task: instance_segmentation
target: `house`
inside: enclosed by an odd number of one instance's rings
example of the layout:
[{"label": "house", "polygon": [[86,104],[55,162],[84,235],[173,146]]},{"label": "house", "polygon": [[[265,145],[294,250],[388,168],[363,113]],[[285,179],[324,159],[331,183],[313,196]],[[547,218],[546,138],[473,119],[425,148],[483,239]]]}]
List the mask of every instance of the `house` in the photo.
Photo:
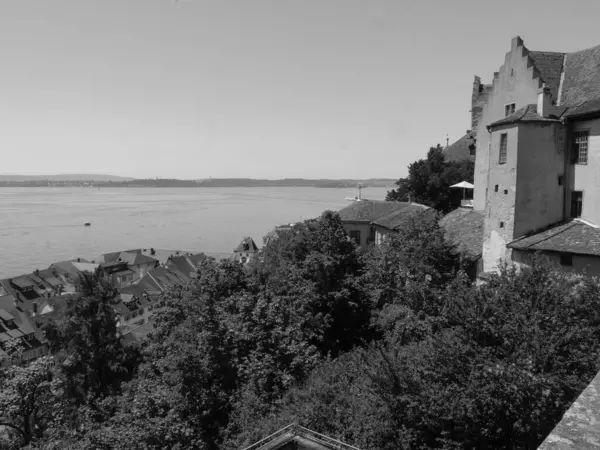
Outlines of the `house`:
[{"label": "house", "polygon": [[233,253],[233,258],[243,264],[246,264],[250,262],[254,259],[258,257],[259,253],[259,249],[251,237],[244,237],[239,245],[235,249]]},{"label": "house", "polygon": [[370,245],[375,243],[379,235],[379,243],[385,235],[397,228],[402,220],[402,211],[409,212],[422,211],[425,206],[414,203],[386,201],[364,200],[354,202],[338,212],[344,228],[352,240],[360,247],[364,249]]},{"label": "house", "polygon": [[159,265],[159,261],[156,259],[150,256],[135,252],[121,252],[117,260],[118,261],[126,262],[129,269],[135,272],[137,278],[142,278],[146,273]]},{"label": "house", "polygon": [[123,261],[112,261],[114,262],[103,263],[99,265],[103,277],[116,287],[121,287],[130,284],[139,279],[136,272],[130,269],[129,268],[127,263]]},{"label": "house", "polygon": [[[0,289],[0,365],[7,366],[5,365],[25,363],[42,356],[46,355],[48,351],[47,341],[39,329],[36,329],[33,317],[37,311],[28,310],[26,305],[18,300],[9,293],[9,289]],[[7,348],[10,342],[18,340],[22,348],[22,353],[20,358],[10,355]]]},{"label": "house", "polygon": [[161,291],[147,289],[145,285],[136,284],[119,289],[119,295],[115,301],[115,308],[118,318],[118,326],[142,325],[148,322],[152,314],[152,310],[154,305],[158,299]]},{"label": "house", "polygon": [[482,251],[483,273],[496,271],[503,260],[526,265],[531,252],[538,250],[548,254],[567,270],[598,274],[600,252],[594,244],[597,227],[600,223],[600,192],[597,187],[600,177],[600,46],[570,53],[533,51],[528,49],[520,37],[515,37],[501,67],[494,75],[492,85],[482,85],[480,79],[476,77],[473,90],[473,104],[478,103],[471,116],[476,120],[476,144],[474,208],[485,216]]},{"label": "house", "polygon": [[75,285],[79,277],[82,272],[94,273],[99,266],[98,264],[90,263],[80,258],[78,258],[73,260],[54,263],[49,266],[48,270],[50,270],[55,277],[63,283],[63,291],[66,292],[71,293],[75,292]]},{"label": "house", "polygon": [[396,210],[389,214],[383,216],[372,221],[371,225],[375,232],[375,244],[379,245],[383,243],[387,236],[393,233],[397,233],[408,221],[410,219],[420,215],[435,214],[435,210],[424,205],[413,203],[398,202],[400,206]]},{"label": "house", "polygon": [[242,450],[359,450],[359,449],[334,439],[298,425],[293,424],[283,428],[258,442],[250,446]]},{"label": "house", "polygon": [[483,245],[483,238],[484,216],[480,211],[475,211],[469,208],[459,208],[444,216],[440,221],[440,225],[444,230],[446,239],[455,246],[468,261],[466,272],[474,280],[483,269],[482,251]]},{"label": "house", "polygon": [[122,336],[121,341],[122,345],[126,347],[138,347],[145,340],[149,333],[154,332],[154,326],[151,321],[141,325],[131,326],[127,326],[120,329],[121,335]]}]

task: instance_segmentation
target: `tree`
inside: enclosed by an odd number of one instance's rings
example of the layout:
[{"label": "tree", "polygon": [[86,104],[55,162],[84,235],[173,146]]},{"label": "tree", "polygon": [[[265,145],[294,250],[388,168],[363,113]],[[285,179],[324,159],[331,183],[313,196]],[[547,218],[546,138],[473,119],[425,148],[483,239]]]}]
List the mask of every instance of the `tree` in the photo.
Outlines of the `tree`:
[{"label": "tree", "polygon": [[27,445],[33,440],[42,436],[45,429],[58,412],[58,393],[60,389],[61,381],[55,377],[52,369],[53,363],[51,358],[44,357],[36,360],[24,367],[14,365],[0,373],[0,426],[5,427],[17,435],[15,440],[20,446]]},{"label": "tree", "polygon": [[451,185],[464,181],[473,182],[474,172],[474,163],[469,161],[449,162],[444,161],[443,149],[439,144],[435,147],[431,147],[425,159],[421,159],[410,164],[408,170],[408,177],[399,179],[396,183],[397,188],[387,193],[386,200],[393,201],[406,201],[411,200],[434,208],[444,213],[448,212],[455,208],[457,204],[456,194],[450,189]]},{"label": "tree", "polygon": [[123,348],[117,329],[117,317],[113,306],[116,302],[116,291],[98,272],[94,274],[84,273],[80,276],[78,291],[82,295],[67,300],[67,307],[63,317],[45,324],[43,328],[51,348],[65,352],[66,356],[60,367],[66,379],[67,396],[80,404],[95,400],[104,395],[115,395],[119,390],[120,384],[129,378],[137,362],[136,350]]}]

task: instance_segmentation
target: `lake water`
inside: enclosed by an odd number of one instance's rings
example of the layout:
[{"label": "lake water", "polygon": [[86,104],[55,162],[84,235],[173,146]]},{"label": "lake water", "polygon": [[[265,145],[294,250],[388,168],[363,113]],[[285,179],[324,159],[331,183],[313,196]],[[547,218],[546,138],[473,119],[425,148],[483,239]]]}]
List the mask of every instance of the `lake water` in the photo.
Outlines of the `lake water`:
[{"label": "lake water", "polygon": [[[314,218],[326,209],[339,210],[348,204],[344,197],[356,195],[356,189],[300,188],[85,188],[0,188],[0,278],[11,277],[47,267],[54,262],[79,257],[93,259],[104,253],[135,248],[178,249],[211,253],[230,253],[239,243],[244,236],[251,236],[258,245],[262,246],[262,237],[277,225]],[[368,188],[363,191],[363,197],[375,200],[384,200],[387,188]],[[91,222],[91,227],[84,227],[85,222]]]}]

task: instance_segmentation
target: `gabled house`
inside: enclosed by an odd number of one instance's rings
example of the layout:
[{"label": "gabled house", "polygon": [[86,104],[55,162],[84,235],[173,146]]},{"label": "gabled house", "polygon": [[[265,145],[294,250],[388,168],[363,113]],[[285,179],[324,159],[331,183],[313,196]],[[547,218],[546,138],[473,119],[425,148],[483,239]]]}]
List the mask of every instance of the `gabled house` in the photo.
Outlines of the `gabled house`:
[{"label": "gabled house", "polygon": [[123,326],[134,325],[132,326],[142,325],[148,322],[152,314],[153,306],[159,298],[159,292],[149,290],[143,285],[138,284],[125,287],[120,289],[118,298],[116,299],[115,310],[119,318],[118,326]]},{"label": "gabled house", "polygon": [[129,269],[135,272],[137,278],[142,278],[146,273],[159,265],[159,261],[156,259],[146,255],[140,253],[132,252],[121,252],[117,260],[118,261],[126,262]]},{"label": "gabled house", "polygon": [[595,275],[600,274],[600,251],[594,250],[595,229],[600,223],[600,195],[597,186],[600,166],[600,46],[570,53],[528,50],[520,36],[512,39],[510,51],[505,55],[503,64],[495,74],[491,85],[482,85],[477,77],[473,89],[485,93],[473,115],[477,115],[474,208],[484,215],[484,232],[482,254],[484,272],[496,271],[503,261],[526,265],[530,253],[538,249],[550,255],[566,269]]},{"label": "gabled house", "polygon": [[244,237],[239,245],[235,249],[233,253],[233,258],[237,261],[243,264],[246,264],[257,258],[259,255],[259,249],[251,237]]},{"label": "gabled house", "polygon": [[127,263],[123,261],[116,261],[100,264],[100,269],[104,277],[112,284],[117,287],[122,287],[132,283],[137,280],[138,280],[137,273],[129,268]]},{"label": "gabled house", "polygon": [[241,450],[361,450],[357,448],[298,425],[289,425],[265,438]]},{"label": "gabled house", "polygon": [[406,219],[415,213],[426,211],[428,207],[416,203],[387,201],[362,200],[354,202],[338,212],[344,228],[352,240],[360,247],[364,249],[370,245],[382,242],[386,235],[395,231]]}]

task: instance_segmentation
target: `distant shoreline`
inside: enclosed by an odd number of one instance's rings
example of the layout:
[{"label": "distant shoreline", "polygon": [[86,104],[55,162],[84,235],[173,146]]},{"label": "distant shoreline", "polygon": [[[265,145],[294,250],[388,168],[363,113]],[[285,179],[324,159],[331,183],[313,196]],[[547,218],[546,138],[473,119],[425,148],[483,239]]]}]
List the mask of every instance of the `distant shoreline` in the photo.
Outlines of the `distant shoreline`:
[{"label": "distant shoreline", "polygon": [[366,187],[379,187],[388,188],[394,185],[397,180],[387,179],[349,180],[316,180],[294,179],[271,180],[237,179],[214,179],[197,181],[193,180],[161,179],[156,180],[138,179],[139,180],[116,181],[70,180],[61,181],[53,180],[0,181],[0,187],[19,187],[42,188],[52,187],[93,188],[220,188],[225,188],[290,187],[335,188],[345,189],[355,188],[360,184]]}]

